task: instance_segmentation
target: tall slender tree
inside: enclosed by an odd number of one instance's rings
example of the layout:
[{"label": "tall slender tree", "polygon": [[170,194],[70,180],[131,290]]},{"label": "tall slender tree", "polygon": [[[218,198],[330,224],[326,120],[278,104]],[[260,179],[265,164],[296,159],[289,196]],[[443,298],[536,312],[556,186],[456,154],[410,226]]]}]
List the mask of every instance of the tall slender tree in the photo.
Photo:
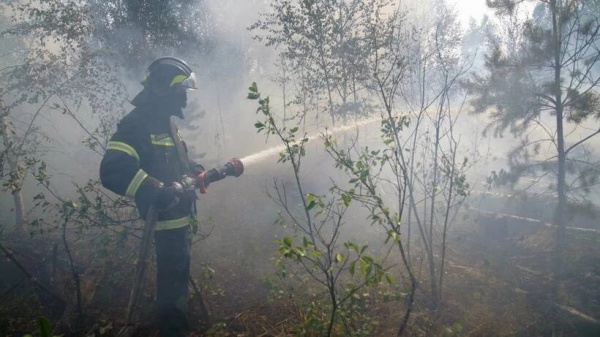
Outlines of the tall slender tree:
[{"label": "tall slender tree", "polygon": [[556,226],[556,272],[560,275],[562,255],[565,243],[565,228],[567,224],[569,207],[577,201],[575,192],[588,190],[597,180],[597,164],[582,161],[586,145],[600,130],[593,121],[600,118],[600,104],[598,63],[600,59],[600,22],[597,15],[598,1],[557,0],[539,1],[489,0],[488,4],[495,9],[499,20],[509,19],[519,23],[517,34],[507,42],[501,37],[492,42],[492,47],[486,56],[486,71],[482,74],[474,74],[467,85],[473,95],[472,106],[475,113],[489,113],[492,120],[491,129],[499,133],[507,130],[523,141],[510,155],[511,172],[504,177],[515,184],[524,174],[538,178],[553,177],[550,186],[557,199],[553,217]]}]

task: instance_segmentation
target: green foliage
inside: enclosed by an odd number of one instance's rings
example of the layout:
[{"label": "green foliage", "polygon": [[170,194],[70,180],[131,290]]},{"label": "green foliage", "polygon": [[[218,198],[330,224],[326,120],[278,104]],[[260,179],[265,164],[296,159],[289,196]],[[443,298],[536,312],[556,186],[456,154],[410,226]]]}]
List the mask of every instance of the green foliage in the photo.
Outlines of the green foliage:
[{"label": "green foliage", "polygon": [[[75,229],[77,233],[82,233],[87,230],[98,229],[110,229],[118,240],[124,243],[135,228],[129,228],[130,224],[138,219],[133,201],[127,198],[108,196],[97,180],[89,180],[85,185],[81,186],[74,182],[75,190],[78,196],[76,200],[64,199],[57,196],[48,188],[48,192],[54,197],[58,197],[59,202],[51,202],[44,193],[39,193],[33,198],[34,202],[33,209],[39,210],[44,217],[32,220],[30,224],[32,230],[31,234],[35,235],[34,229],[39,227],[39,232],[51,231],[57,228],[62,220],[68,219],[70,228]],[[58,215],[59,219],[51,220],[54,215]]]},{"label": "green foliage", "polygon": [[285,146],[285,150],[280,153],[278,162],[283,163],[291,161],[293,168],[299,170],[300,162],[300,158],[305,155],[305,146],[309,140],[304,133],[299,140],[297,135],[299,131],[299,127],[294,127],[278,126],[274,116],[271,112],[270,101],[269,97],[261,98],[256,82],[249,87],[248,99],[258,101],[259,106],[255,112],[263,115],[263,121],[257,121],[254,125],[258,133],[263,133],[268,136],[276,136]]},{"label": "green foliage", "polygon": [[282,64],[285,69],[284,81],[292,80],[300,89],[294,102],[315,111],[321,108],[312,104],[312,99],[319,97],[326,97],[326,109],[332,119],[340,117],[345,120],[351,116],[365,116],[372,110],[372,105],[367,95],[363,94],[368,87],[369,61],[375,58],[379,45],[388,43],[381,31],[393,26],[393,19],[386,18],[389,8],[393,8],[393,1],[385,0],[369,0],[335,1],[331,0],[290,2],[281,0],[277,0],[270,3],[271,11],[265,12],[249,29],[256,34],[255,38],[267,46],[279,49]]},{"label": "green foliage", "polygon": [[[553,259],[553,294],[557,298],[560,280],[565,274],[564,264],[567,258],[566,226],[568,222],[570,205],[575,205],[588,200],[593,190],[588,182],[596,181],[598,159],[588,148],[591,139],[600,134],[596,124],[600,110],[600,78],[597,71],[599,66],[598,49],[600,45],[600,23],[597,18],[598,3],[593,1],[556,0],[552,1],[528,1],[536,6],[531,16],[524,17],[518,14],[521,4],[517,1],[490,1],[500,14],[500,22],[512,29],[512,36],[501,36],[492,42],[492,49],[488,53],[485,71],[482,75],[474,75],[465,86],[473,96],[472,104],[474,112],[489,114],[497,134],[507,130],[521,141],[509,153],[508,162],[511,168],[506,172],[494,173],[489,181],[495,183],[507,183],[525,190],[554,194],[552,223],[557,225]],[[520,182],[526,177],[528,182]]]},{"label": "green foliage", "polygon": [[327,328],[329,322],[327,318],[328,312],[332,309],[320,301],[318,302],[311,302],[306,309],[305,314],[304,320],[302,323],[300,336],[320,335],[324,334]]},{"label": "green foliage", "polygon": [[[59,123],[60,118],[68,118],[75,122],[85,134],[82,140],[84,146],[101,156],[118,119],[123,115],[128,104],[128,90],[124,90],[123,69],[139,74],[148,59],[159,53],[175,54],[181,52],[197,55],[200,48],[206,46],[197,36],[208,37],[212,28],[209,14],[199,2],[176,4],[159,1],[140,3],[136,1],[113,1],[43,0],[31,2],[10,0],[0,3],[0,43],[3,47],[0,63],[0,135],[4,138],[0,147],[0,181],[3,190],[18,195],[28,179],[37,184],[32,208],[24,204],[23,212],[30,217],[23,222],[23,230],[45,244],[53,242],[62,224],[64,245],[72,248],[72,266],[85,265],[85,280],[90,286],[90,300],[103,301],[119,306],[119,288],[128,287],[136,248],[134,243],[142,226],[132,200],[118,197],[106,191],[96,179],[77,183],[60,182],[61,192],[57,192],[58,179],[69,180],[67,175],[57,177],[50,174],[54,168],[46,166],[45,156],[53,156],[55,147],[49,149],[48,144],[55,135],[44,133],[45,124]],[[85,162],[77,144],[61,144],[60,152],[71,154]],[[60,285],[70,300],[80,292],[72,289],[70,281]],[[97,287],[105,290],[95,297]],[[54,256],[55,261],[64,261],[62,256]],[[71,323],[66,316],[63,324]],[[96,170],[87,173],[98,175]]]},{"label": "green foliage", "polygon": [[[43,317],[39,317],[36,321],[36,325],[38,330],[38,333],[40,337],[59,337],[63,335],[53,335],[52,333],[51,324],[49,320],[47,318]],[[33,337],[33,336],[29,334],[22,336],[25,337]]]},{"label": "green foliage", "polygon": [[[51,97],[57,98],[58,102],[79,107],[84,103],[98,111],[105,111],[110,108],[117,112],[124,99],[121,84],[117,79],[113,67],[103,59],[106,55],[90,38],[94,30],[94,22],[90,18],[89,7],[78,1],[43,0],[37,3],[9,3],[6,8],[11,15],[11,26],[0,34],[0,39],[19,39],[22,43],[14,47],[1,62],[5,70],[0,85],[1,90],[11,95],[2,95],[7,107],[11,110],[26,103],[34,105],[42,104],[36,116],[44,109],[55,105],[50,102]],[[8,102],[7,97],[13,99]]]},{"label": "green foliage", "polygon": [[[358,331],[343,324],[345,318],[351,318],[352,300],[359,291],[367,287],[376,287],[385,280],[391,282],[392,278],[385,269],[382,262],[367,254],[367,246],[351,241],[338,244],[342,220],[347,209],[351,206],[354,196],[354,191],[340,191],[333,188],[330,195],[320,195],[304,192],[300,167],[301,160],[305,153],[305,146],[308,141],[305,133],[298,141],[299,127],[282,126],[277,122],[269,104],[269,99],[261,97],[257,86],[254,82],[249,88],[248,99],[258,101],[259,106],[256,111],[261,120],[255,123],[258,132],[275,137],[284,144],[284,150],[280,155],[278,163],[289,163],[292,167],[302,207],[298,210],[293,209],[286,201],[288,197],[285,190],[281,190],[275,185],[279,199],[274,201],[279,203],[287,215],[287,219],[281,218],[281,222],[291,221],[294,225],[295,235],[277,239],[279,257],[275,259],[278,267],[278,275],[282,280],[289,275],[285,260],[293,262],[301,267],[316,284],[323,287],[328,296],[314,295],[305,310],[305,316],[301,327],[302,335],[338,335],[343,331],[352,335]],[[369,168],[361,163],[360,168],[368,172]]]},{"label": "green foliage", "polygon": [[[53,112],[58,112],[71,117],[87,132],[82,121],[81,111],[118,113],[122,111],[125,98],[122,82],[118,80],[114,65],[105,58],[106,54],[92,38],[95,26],[86,3],[75,1],[44,0],[36,2],[11,1],[2,4],[3,17],[7,22],[0,32],[0,42],[7,48],[0,62],[0,105],[2,113],[0,132],[3,136],[3,147],[0,146],[0,165],[3,190],[10,190],[15,196],[15,211],[18,232],[23,230],[24,218],[28,212],[21,191],[26,179],[35,179],[44,190],[50,188],[50,180],[44,159],[47,154],[47,144],[53,139],[37,125],[43,120],[54,120]],[[88,145],[100,153],[107,142],[95,132],[109,127],[107,123],[93,132],[89,132]]]},{"label": "green foliage", "polygon": [[201,53],[208,54],[210,49],[215,43],[216,18],[211,14],[207,1],[194,1],[174,2],[155,0],[141,2],[133,0],[118,1],[114,0],[89,1],[89,8],[97,27],[95,33],[95,37],[102,42],[118,62],[122,62],[126,69],[140,71],[139,66],[141,60],[142,65],[159,54],[178,55],[197,55]]}]

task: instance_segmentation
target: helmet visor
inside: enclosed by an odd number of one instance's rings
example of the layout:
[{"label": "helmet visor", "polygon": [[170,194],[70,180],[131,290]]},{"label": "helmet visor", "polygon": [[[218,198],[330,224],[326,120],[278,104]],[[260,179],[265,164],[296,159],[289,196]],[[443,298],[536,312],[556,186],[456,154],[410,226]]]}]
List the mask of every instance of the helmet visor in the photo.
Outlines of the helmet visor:
[{"label": "helmet visor", "polygon": [[175,88],[192,89],[197,89],[197,87],[196,83],[197,83],[195,74],[192,72],[189,77],[185,77],[185,75],[178,75],[174,77],[170,84],[170,86]]}]

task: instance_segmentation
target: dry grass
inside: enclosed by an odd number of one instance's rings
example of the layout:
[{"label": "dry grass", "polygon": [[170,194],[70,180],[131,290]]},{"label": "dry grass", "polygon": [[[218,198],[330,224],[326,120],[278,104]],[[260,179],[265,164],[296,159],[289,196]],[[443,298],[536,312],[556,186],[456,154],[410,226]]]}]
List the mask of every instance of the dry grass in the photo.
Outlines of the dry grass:
[{"label": "dry grass", "polygon": [[[454,235],[449,243],[449,255],[441,305],[438,311],[430,312],[428,303],[427,282],[422,273],[413,314],[405,337],[435,336],[451,337],[566,336],[598,336],[598,327],[584,320],[586,316],[597,318],[600,307],[600,237],[570,235],[563,278],[557,297],[551,296],[552,266],[550,251],[554,243],[552,229],[545,228],[532,234],[512,236],[489,242],[489,238],[482,237],[476,227],[467,225],[456,230],[462,235]],[[263,232],[255,231],[252,237],[237,235],[226,227],[220,229],[228,234],[222,237],[216,236],[194,247],[194,276],[199,282],[213,319],[213,327],[205,336],[243,337],[258,336],[297,336],[307,315],[306,303],[320,296],[316,286],[298,281],[291,298],[287,292],[273,297],[265,285],[265,279],[274,275],[275,270],[269,260],[275,255],[276,245],[271,241],[274,233],[272,227],[263,226]],[[103,336],[113,336],[120,326],[130,284],[130,270],[120,270],[117,264],[113,272],[97,274],[103,277],[86,309],[88,316],[88,331],[99,331],[99,327],[111,326]],[[365,336],[394,336],[405,309],[401,289],[383,287],[366,291],[359,301],[361,326],[368,331]],[[44,311],[44,305],[30,283],[26,282],[4,297],[0,309],[2,320],[0,335],[18,335],[33,330],[33,320]],[[155,334],[152,317],[153,277],[149,277],[144,300],[145,320],[140,331],[147,336]],[[72,302],[73,286],[65,270],[58,270],[62,275],[59,293]],[[36,271],[45,251],[36,243],[40,256],[22,258],[29,270]],[[1,267],[10,269],[10,263],[3,259]],[[201,274],[211,267],[210,277]],[[193,327],[196,322],[192,314],[191,320]],[[341,329],[337,336],[345,336]],[[562,309],[551,303],[560,303]]]}]

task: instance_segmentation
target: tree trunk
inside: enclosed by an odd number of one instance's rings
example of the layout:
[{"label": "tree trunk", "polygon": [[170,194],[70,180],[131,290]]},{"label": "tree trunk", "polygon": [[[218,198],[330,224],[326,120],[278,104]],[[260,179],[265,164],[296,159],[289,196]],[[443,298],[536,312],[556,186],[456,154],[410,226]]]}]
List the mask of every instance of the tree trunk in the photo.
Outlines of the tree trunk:
[{"label": "tree trunk", "polygon": [[563,109],[561,82],[561,72],[562,68],[561,61],[561,47],[560,18],[557,0],[552,0],[551,4],[553,28],[554,50],[554,84],[556,108],[555,107],[556,117],[556,142],[558,158],[557,190],[558,200],[554,215],[554,222],[557,226],[555,258],[555,287],[560,281],[560,276],[562,269],[562,258],[565,241],[565,213],[567,209],[566,184],[566,156],[564,140]]},{"label": "tree trunk", "polygon": [[23,181],[22,174],[19,170],[18,159],[18,154],[14,152],[14,143],[12,137],[12,132],[8,118],[8,109],[4,106],[4,102],[0,99],[1,123],[0,122],[1,128],[0,133],[2,133],[3,137],[5,161],[9,163],[9,179],[12,180],[10,185],[12,196],[13,194],[15,217],[15,231],[19,232],[23,232],[25,219],[24,210],[25,207],[22,192],[22,185]]}]

